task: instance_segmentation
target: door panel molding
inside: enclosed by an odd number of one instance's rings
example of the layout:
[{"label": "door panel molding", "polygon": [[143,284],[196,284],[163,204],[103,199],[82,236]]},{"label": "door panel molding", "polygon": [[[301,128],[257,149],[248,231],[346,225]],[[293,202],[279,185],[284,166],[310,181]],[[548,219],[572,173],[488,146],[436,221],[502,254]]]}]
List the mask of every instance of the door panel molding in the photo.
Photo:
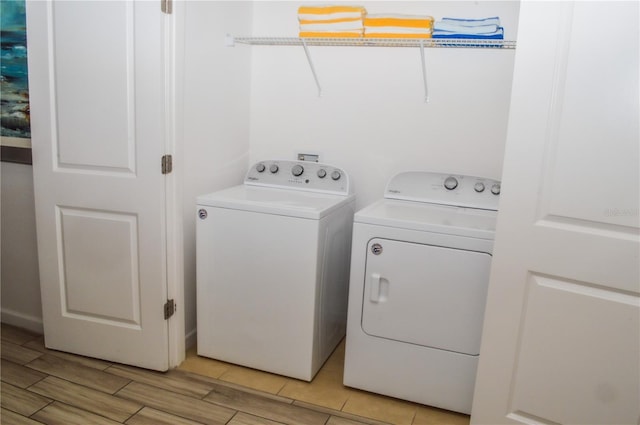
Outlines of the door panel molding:
[{"label": "door panel molding", "polygon": [[53,145],[56,170],[72,169],[90,172],[136,174],[136,98],[135,93],[136,81],[134,2],[122,1],[118,2],[50,2],[51,34],[51,65],[49,69],[54,102],[51,111],[56,128],[56,137]]},{"label": "door panel molding", "polygon": [[56,210],[58,219],[57,228],[60,270],[60,286],[63,315],[77,319],[98,321],[115,326],[124,326],[141,329],[140,283],[138,266],[139,262],[138,221],[137,215],[110,211],[72,208],[57,206]]},{"label": "door panel molding", "polygon": [[[640,373],[638,358],[640,343],[640,333],[627,339],[627,329],[638,329],[640,325],[640,300],[639,296],[601,287],[596,287],[589,282],[581,282],[532,273],[527,280],[526,295],[520,327],[520,337],[516,351],[518,360],[512,378],[509,411],[520,416],[543,418],[546,423],[629,423],[624,408],[638,401],[637,377]],[[590,408],[583,411],[575,411],[555,402],[558,393],[571,397],[566,403],[573,406],[581,400],[589,401]],[[615,362],[603,361],[615,357]]]}]

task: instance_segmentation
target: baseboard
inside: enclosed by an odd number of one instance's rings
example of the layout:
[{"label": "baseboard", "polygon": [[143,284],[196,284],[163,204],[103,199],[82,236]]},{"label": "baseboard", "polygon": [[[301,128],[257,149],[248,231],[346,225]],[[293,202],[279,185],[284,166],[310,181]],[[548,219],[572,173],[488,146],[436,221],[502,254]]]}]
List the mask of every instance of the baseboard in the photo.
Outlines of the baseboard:
[{"label": "baseboard", "polygon": [[197,341],[197,329],[192,329],[192,330],[185,334],[185,347],[187,350],[192,347],[196,345]]},{"label": "baseboard", "polygon": [[34,316],[27,315],[7,309],[2,309],[0,317],[1,322],[40,334],[44,334],[43,323],[42,318]]}]

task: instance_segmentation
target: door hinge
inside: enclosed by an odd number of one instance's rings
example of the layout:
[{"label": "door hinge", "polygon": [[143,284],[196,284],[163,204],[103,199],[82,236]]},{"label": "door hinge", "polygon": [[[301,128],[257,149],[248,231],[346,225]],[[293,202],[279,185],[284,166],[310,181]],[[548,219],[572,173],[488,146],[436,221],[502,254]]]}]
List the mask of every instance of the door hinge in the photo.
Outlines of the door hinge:
[{"label": "door hinge", "polygon": [[169,299],[164,305],[164,319],[167,320],[175,314],[176,306],[175,302],[173,299]]},{"label": "door hinge", "polygon": [[161,164],[162,170],[162,174],[168,174],[172,172],[172,155],[164,155],[161,160],[162,166]]},{"label": "door hinge", "polygon": [[167,14],[171,14],[172,12],[172,0],[161,0],[161,9],[163,13]]}]

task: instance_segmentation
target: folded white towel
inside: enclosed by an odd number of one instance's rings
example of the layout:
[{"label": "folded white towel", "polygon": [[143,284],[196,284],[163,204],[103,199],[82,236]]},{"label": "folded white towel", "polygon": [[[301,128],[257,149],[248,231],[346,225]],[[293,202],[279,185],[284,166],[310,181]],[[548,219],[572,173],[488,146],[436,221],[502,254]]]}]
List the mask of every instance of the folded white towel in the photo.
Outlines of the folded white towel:
[{"label": "folded white towel", "polygon": [[407,14],[389,13],[385,13],[371,14],[369,13],[364,17],[374,19],[397,19],[420,20],[431,20],[434,18],[429,15],[415,15]]},{"label": "folded white towel", "polygon": [[498,30],[498,25],[486,25],[466,26],[444,22],[439,21],[434,24],[434,30],[441,31],[446,31],[460,33],[473,34],[477,34],[494,33]]},{"label": "folded white towel", "polygon": [[448,17],[443,17],[440,22],[444,23],[457,25],[464,26],[474,26],[493,25],[500,26],[500,21],[499,17],[492,17],[477,19],[452,18]]},{"label": "folded white towel", "polygon": [[303,21],[311,20],[318,21],[338,20],[349,19],[361,19],[367,11],[361,6],[325,5],[327,6],[300,6],[298,9],[298,20]]},{"label": "folded white towel", "polygon": [[385,33],[402,34],[431,34],[432,31],[431,28],[419,28],[397,27],[389,27],[391,26],[383,27],[365,27],[365,32]]}]

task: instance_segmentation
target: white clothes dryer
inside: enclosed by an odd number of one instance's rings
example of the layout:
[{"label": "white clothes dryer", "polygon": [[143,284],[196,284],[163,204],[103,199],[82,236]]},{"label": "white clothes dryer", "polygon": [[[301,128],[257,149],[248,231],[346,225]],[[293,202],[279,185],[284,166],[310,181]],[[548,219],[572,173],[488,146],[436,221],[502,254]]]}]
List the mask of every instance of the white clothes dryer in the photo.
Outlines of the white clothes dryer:
[{"label": "white clothes dryer", "polygon": [[311,380],[345,334],[352,229],[355,197],[352,193],[348,174],[340,168],[311,161],[261,161],[249,169],[243,184],[197,198],[197,350],[200,355],[307,381]]},{"label": "white clothes dryer", "polygon": [[354,217],[344,380],[345,385],[424,404],[469,414],[471,410],[492,253],[500,186],[498,181],[476,177],[423,172],[406,172],[394,176],[388,184],[383,199],[357,212]]}]

